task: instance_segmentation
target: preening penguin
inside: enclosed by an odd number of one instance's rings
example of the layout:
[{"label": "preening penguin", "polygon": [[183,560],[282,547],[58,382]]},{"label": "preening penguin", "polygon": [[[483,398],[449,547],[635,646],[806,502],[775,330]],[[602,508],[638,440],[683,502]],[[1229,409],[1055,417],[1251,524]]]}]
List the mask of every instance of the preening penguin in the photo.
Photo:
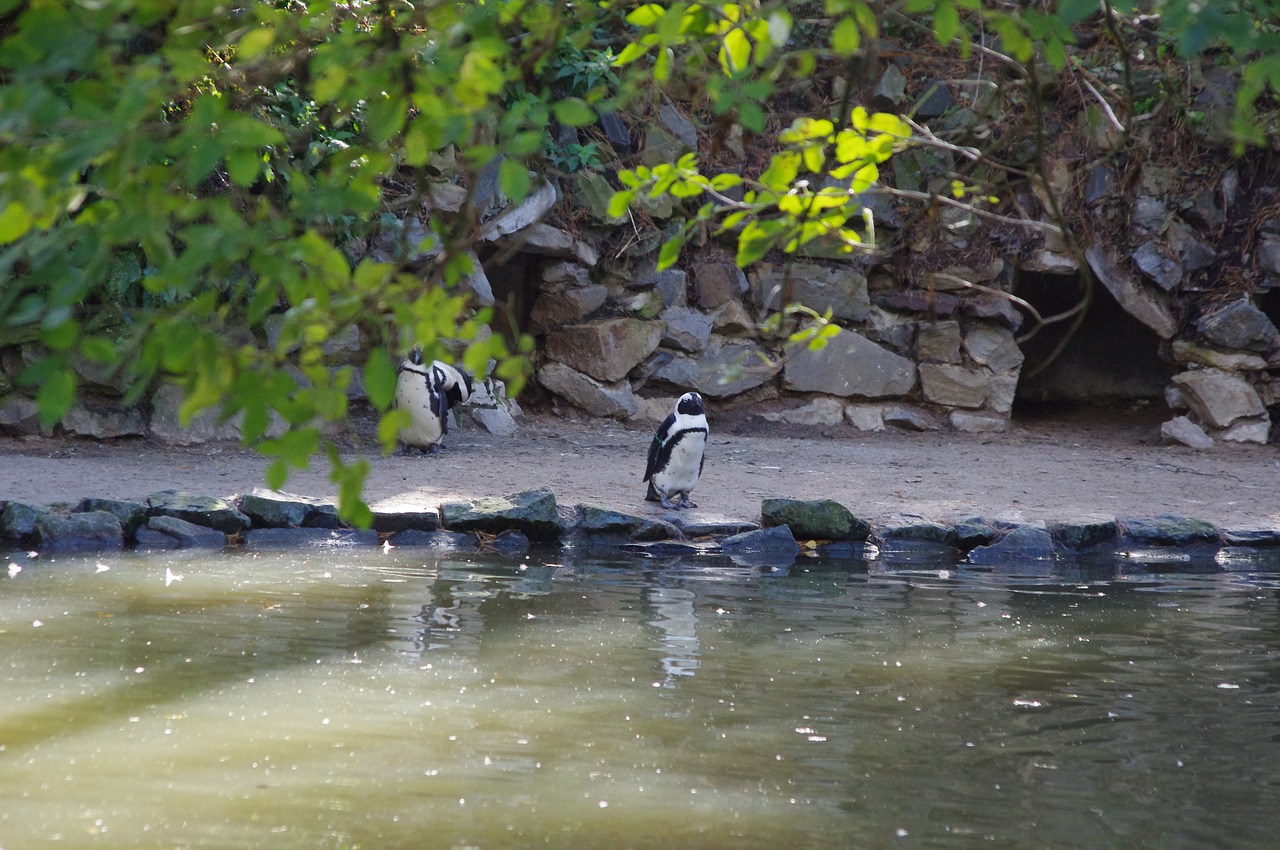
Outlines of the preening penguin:
[{"label": "preening penguin", "polygon": [[423,364],[423,355],[420,348],[415,348],[408,359],[399,367],[395,395],[395,405],[409,413],[410,424],[401,431],[399,439],[406,445],[427,452],[432,452],[447,431],[449,407],[468,401],[472,392],[471,378],[465,372],[436,359],[428,366]]},{"label": "preening penguin", "polygon": [[[697,506],[688,498],[700,478],[705,458],[704,453],[709,431],[702,398],[697,392],[687,392],[679,398],[672,413],[661,424],[649,449],[647,468],[643,480],[649,482],[646,500],[659,501],[665,508],[693,508]],[[673,503],[672,497],[680,497],[679,503]]]}]

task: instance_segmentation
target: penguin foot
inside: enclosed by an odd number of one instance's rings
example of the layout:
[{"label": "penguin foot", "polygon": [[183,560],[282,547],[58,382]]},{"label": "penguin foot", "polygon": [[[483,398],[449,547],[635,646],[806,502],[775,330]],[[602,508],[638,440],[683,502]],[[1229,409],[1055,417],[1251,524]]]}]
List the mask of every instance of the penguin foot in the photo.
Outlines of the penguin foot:
[{"label": "penguin foot", "polygon": [[673,510],[677,510],[680,509],[681,505],[672,502],[666,494],[661,494],[660,500],[660,504],[665,508]]},{"label": "penguin foot", "polygon": [[686,495],[682,501],[682,507],[688,509],[692,509],[699,507],[689,499]]}]

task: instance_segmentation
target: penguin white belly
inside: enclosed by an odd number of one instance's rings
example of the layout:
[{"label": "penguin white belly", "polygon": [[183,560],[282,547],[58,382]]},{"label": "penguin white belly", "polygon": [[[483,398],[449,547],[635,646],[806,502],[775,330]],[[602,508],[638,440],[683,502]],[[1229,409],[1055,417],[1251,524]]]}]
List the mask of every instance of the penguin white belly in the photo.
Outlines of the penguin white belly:
[{"label": "penguin white belly", "polygon": [[410,420],[409,424],[401,430],[400,437],[401,441],[409,445],[421,448],[427,448],[439,442],[443,433],[442,422],[432,409],[431,396],[424,376],[406,371],[401,373],[396,389],[395,402],[397,407],[408,412]]},{"label": "penguin white belly", "polygon": [[667,494],[682,493],[687,494],[694,489],[699,479],[706,440],[706,432],[692,431],[686,433],[673,445],[669,461],[664,468],[653,474],[653,482],[658,490]]}]

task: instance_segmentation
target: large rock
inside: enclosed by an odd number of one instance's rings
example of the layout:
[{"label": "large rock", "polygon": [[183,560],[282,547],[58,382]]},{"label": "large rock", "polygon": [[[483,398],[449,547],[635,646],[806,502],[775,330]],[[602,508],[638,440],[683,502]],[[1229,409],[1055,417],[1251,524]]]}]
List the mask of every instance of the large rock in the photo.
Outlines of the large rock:
[{"label": "large rock", "polygon": [[373,528],[376,532],[389,533],[396,533],[406,531],[433,532],[439,529],[439,514],[435,509],[425,510],[375,510],[373,512]]},{"label": "large rock", "polygon": [[0,512],[0,540],[6,539],[24,542],[34,537],[37,523],[41,518],[50,513],[50,509],[45,506],[12,501],[6,503],[4,510]]},{"label": "large rock", "polygon": [[870,524],[856,517],[844,506],[833,500],[799,500],[774,498],[763,500],[761,510],[762,522],[765,527],[787,526],[796,539],[847,540],[865,540],[871,532]]},{"label": "large rock", "polygon": [[250,493],[245,495],[240,499],[239,508],[251,521],[254,527],[270,527],[277,528],[302,526],[314,507],[314,501],[306,497],[298,496],[264,488],[256,488]]},{"label": "large rock", "polygon": [[747,280],[740,268],[730,262],[699,262],[692,269],[698,306],[705,310],[712,310],[744,294],[748,288]]},{"label": "large rock", "polygon": [[525,230],[540,222],[548,214],[558,201],[558,193],[553,183],[544,179],[531,194],[520,203],[505,210],[500,214],[487,222],[479,234],[480,240],[493,240]]},{"label": "large rock", "polygon": [[558,362],[548,362],[537,370],[538,381],[543,387],[570,402],[593,416],[608,418],[630,418],[638,413],[637,401],[628,381],[602,382]]},{"label": "large rock", "polygon": [[1161,424],[1161,435],[1165,440],[1180,443],[1195,449],[1202,450],[1212,448],[1215,444],[1213,439],[1207,435],[1201,427],[1185,416],[1178,416]]},{"label": "large rock", "polygon": [[535,334],[543,333],[568,324],[579,321],[599,309],[607,301],[608,291],[604,286],[596,284],[562,291],[544,291],[538,297],[532,309],[530,319],[530,331]]},{"label": "large rock", "polygon": [[793,563],[800,552],[800,547],[790,529],[784,525],[744,532],[727,537],[720,541],[721,550],[731,556],[735,562],[756,567],[783,568]]},{"label": "large rock", "polygon": [[1241,351],[1224,352],[1208,346],[1200,345],[1188,340],[1175,340],[1172,346],[1173,362],[1186,365],[1198,365],[1207,366],[1230,372],[1239,372],[1267,369],[1267,360],[1258,354]]},{"label": "large rock", "polygon": [[617,318],[564,327],[548,335],[545,348],[547,357],[601,381],[608,382],[618,381],[653,352],[661,341],[664,331],[663,323],[629,318]]},{"label": "large rock", "polygon": [[1167,295],[1144,287],[1122,269],[1114,255],[1099,245],[1095,244],[1086,249],[1085,256],[1099,281],[1103,284],[1125,311],[1153,330],[1163,339],[1171,339],[1178,330],[1178,319]]},{"label": "large rock", "polygon": [[227,545],[227,535],[220,531],[170,516],[152,516],[143,530],[168,537],[172,544],[157,546],[158,540],[139,533],[139,543],[149,548],[210,549],[221,549]]},{"label": "large rock", "polygon": [[664,101],[659,110],[658,118],[662,126],[669,131],[687,147],[695,151],[698,147],[698,136],[696,127],[690,119],[681,113],[668,101]]},{"label": "large rock", "polygon": [[982,371],[951,364],[924,363],[919,366],[919,374],[923,395],[926,401],[950,407],[971,408],[980,408],[988,396],[988,374]]},{"label": "large rock", "polygon": [[977,565],[997,565],[1030,560],[1052,560],[1055,556],[1054,542],[1049,532],[1043,529],[1032,526],[1021,526],[1011,530],[1001,538],[991,544],[974,548],[968,555],[968,562]]},{"label": "large rock", "polygon": [[831,395],[871,398],[904,395],[914,387],[917,375],[916,366],[912,361],[885,349],[853,331],[846,329],[830,340],[826,347],[817,351],[810,350],[806,344],[795,344],[788,349],[784,374],[785,388],[802,392],[818,392]]},{"label": "large rock", "polygon": [[112,439],[127,436],[141,436],[146,434],[146,425],[141,414],[137,409],[115,405],[100,405],[96,408],[91,408],[77,402],[66,414],[60,423],[65,430],[78,435],[98,439]]},{"label": "large rock", "polygon": [[97,511],[105,511],[114,515],[120,523],[126,539],[132,539],[137,530],[147,521],[148,506],[140,502],[100,498],[83,498],[73,509],[72,513],[85,513]]},{"label": "large rock", "polygon": [[1212,435],[1214,438],[1229,442],[1266,444],[1270,438],[1270,421],[1267,416],[1238,420],[1225,429],[1215,430]]},{"label": "large rock", "polygon": [[593,505],[585,504],[577,506],[577,523],[576,530],[581,534],[594,539],[609,539],[620,538],[633,541],[647,541],[664,540],[679,537],[679,530],[670,523],[631,514],[627,514]]},{"label": "large rock", "polygon": [[1150,280],[1166,292],[1170,292],[1178,286],[1182,279],[1183,269],[1178,259],[1172,256],[1167,248],[1152,240],[1144,243],[1133,252],[1132,259],[1139,270]]},{"label": "large rock", "polygon": [[1216,527],[1206,521],[1173,514],[1162,514],[1153,518],[1126,518],[1118,520],[1120,529],[1127,540],[1141,544],[1161,546],[1185,546],[1195,543],[1217,541],[1221,533]]},{"label": "large rock", "polygon": [[845,404],[838,399],[828,398],[817,398],[808,403],[792,408],[758,414],[767,421],[807,426],[832,427],[841,423],[845,416]]},{"label": "large rock", "polygon": [[519,492],[504,498],[491,497],[464,502],[452,502],[441,505],[441,514],[445,528],[452,531],[467,531],[499,534],[510,529],[521,531],[531,540],[538,541],[554,540],[560,536],[562,526],[553,492],[547,488]]},{"label": "large rock", "polygon": [[44,552],[78,552],[119,550],[123,548],[124,535],[120,522],[112,513],[105,511],[92,511],[84,513],[75,513],[67,515],[51,512],[42,514],[35,523],[34,536],[37,546]]},{"label": "large rock", "polygon": [[1048,530],[1056,546],[1069,552],[1078,552],[1104,546],[1114,546],[1118,532],[1115,517],[1085,516],[1048,524]]},{"label": "large rock", "polygon": [[1009,430],[1009,420],[1000,414],[988,413],[968,412],[960,410],[952,410],[948,417],[953,428],[959,432],[976,434],[989,433],[1002,433]]},{"label": "large rock", "polygon": [[755,298],[757,305],[770,312],[779,311],[789,303],[798,303],[822,313],[831,308],[835,319],[859,322],[867,320],[871,306],[866,277],[848,268],[826,266],[810,262],[797,262],[784,267],[764,266],[755,278]]},{"label": "large rock", "polygon": [[704,349],[710,339],[712,328],[712,317],[705,313],[685,307],[669,307],[662,312],[659,317],[666,325],[662,340],[663,344],[688,353],[695,353]]},{"label": "large rock", "polygon": [[1191,410],[1201,422],[1215,428],[1226,428],[1239,419],[1265,415],[1265,408],[1257,392],[1250,383],[1238,375],[1215,369],[1200,369],[1184,372],[1174,376],[1172,380]]},{"label": "large rock", "polygon": [[148,502],[152,516],[172,516],[194,524],[212,528],[227,534],[236,534],[246,530],[252,526],[250,518],[224,499],[174,490],[167,490],[150,495]]},{"label": "large rock", "polygon": [[547,224],[539,223],[530,226],[513,235],[502,238],[499,244],[522,253],[535,254],[574,260],[585,266],[594,266],[599,260],[599,255],[595,248],[568,232]]},{"label": "large rock", "polygon": [[151,398],[152,410],[150,421],[150,432],[153,437],[173,445],[197,445],[213,440],[239,439],[239,429],[233,422],[219,422],[217,411],[207,410],[195,416],[185,426],[181,421],[179,413],[184,397],[182,389],[176,385],[164,384],[157,389]]},{"label": "large rock", "polygon": [[949,320],[921,324],[918,330],[916,340],[916,357],[919,362],[955,364],[961,362],[961,335],[959,322]]},{"label": "large rock", "polygon": [[506,387],[504,382],[490,378],[474,386],[473,392],[467,404],[460,409],[469,419],[478,424],[488,433],[500,437],[513,437],[520,431],[515,417],[523,415],[518,403],[506,396]]},{"label": "large rock", "polygon": [[1210,341],[1227,348],[1266,352],[1273,346],[1277,337],[1277,329],[1265,313],[1252,304],[1249,299],[1239,299],[1216,311],[1201,318],[1196,325],[1197,331]]},{"label": "large rock", "polygon": [[692,389],[712,398],[727,398],[768,383],[777,372],[777,367],[759,356],[767,353],[755,343],[728,341],[713,333],[705,350],[696,356],[677,354],[654,371],[653,377],[684,390]]},{"label": "large rock", "polygon": [[41,433],[43,429],[40,427],[38,405],[34,400],[15,393],[11,393],[0,398],[0,430],[8,430],[21,434],[32,435]]},{"label": "large rock", "polygon": [[969,328],[964,337],[964,347],[974,362],[987,367],[994,373],[1004,373],[1021,367],[1025,356],[1017,343],[1012,331],[1001,325],[981,324]]}]

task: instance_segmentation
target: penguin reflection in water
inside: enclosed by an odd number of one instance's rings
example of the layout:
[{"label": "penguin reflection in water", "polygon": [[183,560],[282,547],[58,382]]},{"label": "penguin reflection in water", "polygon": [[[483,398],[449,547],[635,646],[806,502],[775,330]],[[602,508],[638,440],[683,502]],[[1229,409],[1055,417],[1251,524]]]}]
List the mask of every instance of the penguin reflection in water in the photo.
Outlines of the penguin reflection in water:
[{"label": "penguin reflection in water", "polygon": [[[672,413],[661,424],[649,449],[647,468],[643,480],[649,482],[646,501],[659,501],[665,508],[697,508],[689,497],[697,483],[703,468],[705,448],[709,431],[702,398],[697,392],[687,392],[679,398]],[[679,496],[679,503],[671,500]]]},{"label": "penguin reflection in water", "polygon": [[398,436],[406,449],[415,448],[425,453],[433,452],[447,431],[449,409],[453,406],[466,402],[472,394],[472,383],[470,375],[437,359],[429,365],[424,364],[422,350],[418,346],[399,368],[395,393],[395,406],[408,412],[410,421]]}]

